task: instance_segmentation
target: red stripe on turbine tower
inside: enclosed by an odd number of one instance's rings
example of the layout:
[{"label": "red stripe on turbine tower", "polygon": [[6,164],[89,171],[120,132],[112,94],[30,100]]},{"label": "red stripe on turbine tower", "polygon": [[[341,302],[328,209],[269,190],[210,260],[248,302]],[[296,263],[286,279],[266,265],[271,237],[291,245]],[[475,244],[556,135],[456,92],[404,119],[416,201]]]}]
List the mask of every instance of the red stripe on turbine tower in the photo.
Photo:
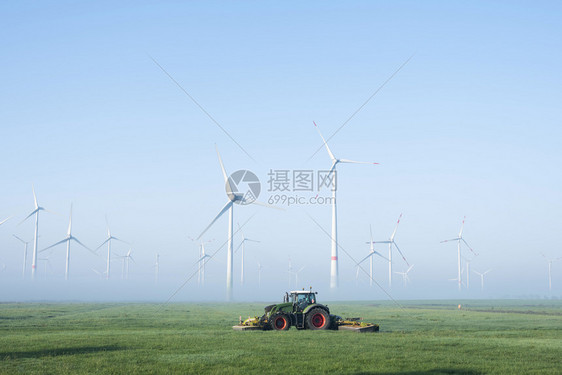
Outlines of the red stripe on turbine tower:
[{"label": "red stripe on turbine tower", "polygon": [[338,260],[337,256],[333,256],[332,255],[331,260]]}]

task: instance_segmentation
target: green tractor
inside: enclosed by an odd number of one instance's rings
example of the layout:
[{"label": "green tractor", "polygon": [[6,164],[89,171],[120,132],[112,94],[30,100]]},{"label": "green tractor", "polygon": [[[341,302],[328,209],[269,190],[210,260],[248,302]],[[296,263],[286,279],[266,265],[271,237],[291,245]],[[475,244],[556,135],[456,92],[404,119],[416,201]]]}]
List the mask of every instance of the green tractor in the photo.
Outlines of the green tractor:
[{"label": "green tractor", "polygon": [[284,302],[279,304],[273,304],[265,307],[265,314],[259,318],[258,325],[264,329],[271,329],[281,331],[288,330],[292,325],[299,329],[326,330],[334,327],[333,320],[338,317],[330,315],[328,306],[317,303],[316,292],[301,290],[303,291],[293,291],[285,293]]}]

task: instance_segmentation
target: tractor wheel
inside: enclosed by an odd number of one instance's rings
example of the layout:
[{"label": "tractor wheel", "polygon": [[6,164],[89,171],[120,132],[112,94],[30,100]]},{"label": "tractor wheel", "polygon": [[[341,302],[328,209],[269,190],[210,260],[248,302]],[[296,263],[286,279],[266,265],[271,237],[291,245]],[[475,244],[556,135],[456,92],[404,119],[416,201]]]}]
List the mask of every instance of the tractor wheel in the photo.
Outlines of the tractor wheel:
[{"label": "tractor wheel", "polygon": [[329,314],[323,309],[319,308],[315,308],[308,312],[306,319],[308,329],[315,330],[325,330],[329,328],[331,323]]},{"label": "tractor wheel", "polygon": [[284,314],[277,314],[279,315],[275,315],[271,321],[271,326],[273,330],[282,331],[288,330],[289,329],[291,324],[288,316]]}]

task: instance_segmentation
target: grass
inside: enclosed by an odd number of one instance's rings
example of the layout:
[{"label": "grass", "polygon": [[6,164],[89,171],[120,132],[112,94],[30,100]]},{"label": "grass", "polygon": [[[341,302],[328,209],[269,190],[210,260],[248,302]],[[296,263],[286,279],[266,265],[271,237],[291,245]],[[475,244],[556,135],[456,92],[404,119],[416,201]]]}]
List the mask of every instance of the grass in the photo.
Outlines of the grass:
[{"label": "grass", "polygon": [[51,374],[68,373],[221,373],[243,374],[284,373],[315,374],[322,373],[469,374],[562,373],[562,301],[549,301],[541,304],[535,301],[465,301],[461,310],[457,309],[456,302],[442,301],[405,302],[403,310],[389,302],[330,303],[332,312],[345,317],[362,317],[367,321],[380,324],[381,332],[373,334],[329,331],[298,331],[293,328],[286,332],[235,332],[231,327],[242,316],[262,314],[264,304],[173,304],[162,307],[155,304],[0,304],[0,373]]}]

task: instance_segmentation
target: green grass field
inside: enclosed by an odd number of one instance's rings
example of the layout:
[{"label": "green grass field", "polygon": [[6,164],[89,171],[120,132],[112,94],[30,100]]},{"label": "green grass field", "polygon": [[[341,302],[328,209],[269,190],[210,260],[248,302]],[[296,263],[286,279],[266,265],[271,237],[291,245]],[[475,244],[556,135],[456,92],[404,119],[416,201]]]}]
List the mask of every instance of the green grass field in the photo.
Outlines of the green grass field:
[{"label": "green grass field", "polygon": [[0,304],[0,373],[46,374],[77,373],[273,373],[317,374],[322,373],[466,374],[497,373],[509,374],[540,373],[562,374],[562,301],[464,301],[462,310],[458,310],[456,301],[403,302],[403,310],[388,302],[330,303],[331,312],[346,317],[362,317],[367,321],[380,324],[380,333],[362,334],[332,331],[298,331],[293,328],[286,332],[236,332],[230,327],[238,322],[238,316],[261,315],[264,304],[204,304],[190,303],[161,306],[156,304]]}]

